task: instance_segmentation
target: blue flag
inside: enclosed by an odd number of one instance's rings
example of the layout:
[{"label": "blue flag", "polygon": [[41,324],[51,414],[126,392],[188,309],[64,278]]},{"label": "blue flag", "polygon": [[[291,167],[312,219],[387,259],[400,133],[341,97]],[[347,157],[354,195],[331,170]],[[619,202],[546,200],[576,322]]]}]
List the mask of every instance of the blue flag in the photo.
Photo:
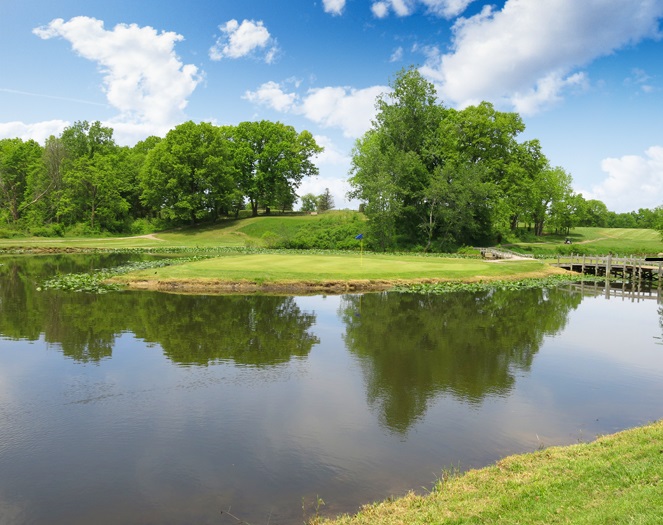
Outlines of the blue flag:
[{"label": "blue flag", "polygon": [[356,236],[355,239],[359,240],[363,239],[363,234],[360,234]]}]

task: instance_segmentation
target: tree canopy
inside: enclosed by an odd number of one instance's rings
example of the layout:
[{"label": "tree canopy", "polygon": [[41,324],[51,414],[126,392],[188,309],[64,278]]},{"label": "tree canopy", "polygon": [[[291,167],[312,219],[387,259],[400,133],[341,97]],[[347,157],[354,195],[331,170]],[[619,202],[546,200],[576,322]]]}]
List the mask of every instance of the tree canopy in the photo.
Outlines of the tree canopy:
[{"label": "tree canopy", "polygon": [[113,130],[97,122],[80,121],[66,128],[59,137],[51,136],[43,146],[34,141],[24,141],[18,138],[0,140],[0,224],[37,235],[59,235],[66,230],[82,233],[105,231],[114,232],[132,232],[140,221],[152,220],[164,225],[191,224],[216,220],[223,215],[237,214],[247,201],[254,215],[262,208],[291,209],[298,196],[296,192],[304,178],[319,174],[312,159],[323,150],[308,131],[297,132],[293,127],[277,122],[244,122],[234,126],[218,126],[208,123],[185,122],[171,130],[164,138],[150,137],[131,148],[118,146],[113,139]]},{"label": "tree canopy", "polygon": [[[349,196],[361,200],[370,222],[367,240],[373,248],[383,250],[395,247],[420,247],[425,250],[448,249],[462,245],[492,242],[522,223],[532,225],[537,235],[542,234],[545,222],[570,210],[564,203],[572,200],[571,177],[561,168],[550,166],[537,141],[517,142],[518,135],[526,129],[519,114],[498,111],[488,102],[460,110],[445,107],[438,102],[434,86],[414,68],[400,72],[392,84],[392,92],[379,96],[376,102],[377,115],[370,130],[358,140],[353,151]],[[563,224],[563,220],[555,218],[556,223]]]}]

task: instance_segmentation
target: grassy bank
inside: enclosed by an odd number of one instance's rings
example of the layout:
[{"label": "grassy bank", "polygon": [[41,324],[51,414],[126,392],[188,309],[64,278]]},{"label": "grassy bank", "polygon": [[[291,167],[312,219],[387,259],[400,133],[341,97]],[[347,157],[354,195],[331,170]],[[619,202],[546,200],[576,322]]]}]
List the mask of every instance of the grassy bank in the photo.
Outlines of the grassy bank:
[{"label": "grassy bank", "polygon": [[330,525],[507,524],[655,524],[663,523],[663,420],[654,424],[603,437],[589,444],[550,448],[533,453],[508,457],[489,467],[441,480],[427,496],[409,494],[402,498],[366,506],[356,516],[346,516],[333,520],[316,519],[313,523]]},{"label": "grassy bank", "polygon": [[412,282],[432,282],[448,280],[472,281],[545,276],[559,271],[539,261],[528,260],[518,261],[486,262],[482,260],[418,256],[345,253],[268,252],[257,254],[236,254],[161,268],[133,272],[115,278],[119,281],[134,287],[153,289],[167,289],[175,287],[179,289],[269,289],[325,289],[358,290],[391,288],[394,284]]},{"label": "grassy bank", "polygon": [[[553,256],[557,254],[567,254],[606,255],[610,253],[617,255],[635,255],[656,254],[663,251],[663,243],[659,232],[649,229],[607,228],[597,228],[579,227],[572,230],[569,235],[546,235],[542,237],[528,239],[529,242],[520,242],[513,240],[509,247],[523,253],[528,253],[543,256]],[[565,244],[566,237],[570,240],[572,244]]]}]

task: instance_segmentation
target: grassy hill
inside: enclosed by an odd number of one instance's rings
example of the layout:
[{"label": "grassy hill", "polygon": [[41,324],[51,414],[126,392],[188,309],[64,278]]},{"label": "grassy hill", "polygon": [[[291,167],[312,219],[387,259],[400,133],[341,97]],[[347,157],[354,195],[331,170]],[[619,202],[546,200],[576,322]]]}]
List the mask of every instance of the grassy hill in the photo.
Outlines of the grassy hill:
[{"label": "grassy hill", "polygon": [[[353,238],[359,233],[365,233],[365,216],[353,211],[331,211],[319,215],[289,214],[243,218],[236,220],[226,219],[212,225],[185,227],[138,236],[45,238],[41,237],[0,239],[0,249],[12,247],[28,247],[44,249],[81,248],[170,248],[271,247],[306,248],[310,247],[356,249],[359,245]],[[578,227],[567,236],[573,243],[565,244],[566,235],[548,235],[523,239],[508,239],[503,246],[520,252],[545,256],[574,253],[593,255],[604,255],[611,252],[616,255],[632,255],[657,254],[663,252],[663,242],[658,231],[643,229],[597,228]]]}]

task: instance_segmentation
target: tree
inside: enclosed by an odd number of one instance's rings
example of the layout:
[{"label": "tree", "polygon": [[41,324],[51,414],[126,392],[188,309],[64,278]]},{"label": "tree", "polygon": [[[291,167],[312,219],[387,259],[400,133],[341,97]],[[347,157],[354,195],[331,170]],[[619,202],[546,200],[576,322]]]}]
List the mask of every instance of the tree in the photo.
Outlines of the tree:
[{"label": "tree", "polygon": [[21,217],[21,213],[25,206],[24,199],[29,179],[35,176],[44,167],[41,161],[42,155],[41,145],[31,139],[24,143],[21,139],[0,139],[0,214],[7,222],[16,225]]},{"label": "tree", "polygon": [[294,128],[278,122],[261,121],[259,122],[243,122],[236,126],[225,130],[226,136],[233,144],[233,156],[238,186],[241,192],[249,201],[253,216],[257,216],[259,206],[279,205],[290,195],[292,204],[296,198],[296,191],[304,177],[318,175],[318,168],[313,164],[312,157],[324,151],[316,143],[309,131],[297,133]]},{"label": "tree", "polygon": [[423,192],[428,185],[431,174],[440,161],[431,147],[431,141],[446,110],[436,103],[436,90],[414,67],[400,72],[391,84],[392,92],[381,95],[376,102],[377,114],[370,130],[357,142],[353,151],[349,195],[366,203],[364,210],[369,220],[369,229],[375,234],[366,240],[381,250],[398,243],[407,244],[421,240],[420,217],[419,209]]},{"label": "tree", "polygon": [[322,212],[328,211],[334,208],[334,202],[333,197],[330,192],[329,188],[325,188],[325,190],[322,194],[317,197],[317,211]]},{"label": "tree", "polygon": [[62,168],[62,176],[63,188],[59,195],[58,214],[69,224],[81,222],[87,223],[91,230],[105,229],[113,231],[121,230],[128,214],[129,205],[123,195],[127,188],[126,174],[127,168],[126,150],[119,148],[114,141],[112,128],[102,126],[98,121],[91,124],[86,121],[78,122],[64,130],[61,136],[64,153]]},{"label": "tree", "polygon": [[28,225],[37,227],[59,221],[58,209],[60,197],[63,186],[63,164],[66,154],[64,144],[60,137],[50,136],[45,142],[42,156],[44,169],[35,171],[28,180],[25,203],[26,214]]},{"label": "tree", "polygon": [[317,210],[317,205],[318,197],[311,193],[308,193],[300,197],[301,203],[301,208],[300,208],[302,212],[311,212]]},{"label": "tree", "polygon": [[540,171],[531,188],[530,197],[530,217],[533,222],[535,235],[542,236],[545,222],[555,205],[569,198],[571,194],[571,177],[560,167],[552,168],[548,167]]},{"label": "tree", "polygon": [[209,123],[195,123],[190,121],[179,125],[169,132],[164,139],[154,146],[148,153],[140,175],[141,200],[150,210],[161,215],[164,219],[174,222],[188,222],[192,225],[203,219],[216,218],[221,208],[229,209],[233,196],[234,184],[230,145],[219,128]]},{"label": "tree", "polygon": [[467,164],[456,169],[449,167],[439,168],[432,178],[430,184],[423,194],[422,212],[425,212],[420,226],[426,234],[426,241],[425,252],[430,250],[434,240],[442,250],[450,250],[459,244],[468,243],[480,236],[479,225],[483,226],[478,213],[481,203],[488,203],[490,195],[489,183],[483,182],[484,172],[480,165]]}]

